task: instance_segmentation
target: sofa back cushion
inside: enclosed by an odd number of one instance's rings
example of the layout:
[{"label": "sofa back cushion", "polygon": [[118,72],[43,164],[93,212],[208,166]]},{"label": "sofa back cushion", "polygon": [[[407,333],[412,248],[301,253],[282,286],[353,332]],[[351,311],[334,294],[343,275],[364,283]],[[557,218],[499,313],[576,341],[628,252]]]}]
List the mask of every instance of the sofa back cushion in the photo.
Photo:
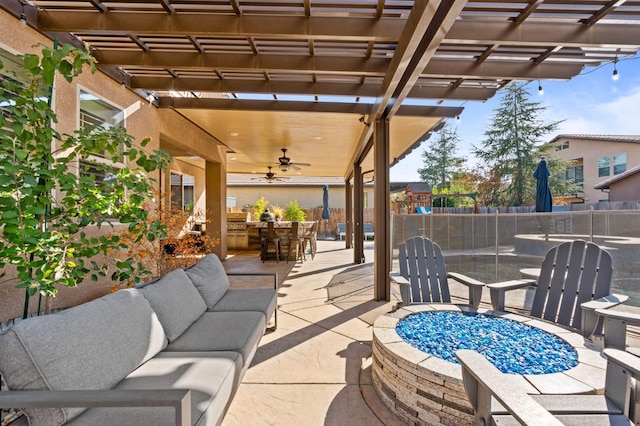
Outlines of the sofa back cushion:
[{"label": "sofa back cushion", "polygon": [[[54,314],[30,318],[19,322],[0,337],[0,373],[9,388],[16,390],[63,390],[110,389],[140,365],[166,347],[167,339],[158,319],[145,298],[134,288],[120,291]],[[66,408],[62,409],[25,409],[31,426],[60,425],[77,416],[85,408]]]},{"label": "sofa back cushion", "polygon": [[216,254],[209,254],[195,264],[185,270],[187,274],[205,301],[208,309],[210,309],[222,298],[229,288],[229,280],[220,260]]},{"label": "sofa back cushion", "polygon": [[183,269],[176,269],[157,280],[138,289],[142,293],[156,313],[170,342],[177,338],[208,309],[205,302]]}]

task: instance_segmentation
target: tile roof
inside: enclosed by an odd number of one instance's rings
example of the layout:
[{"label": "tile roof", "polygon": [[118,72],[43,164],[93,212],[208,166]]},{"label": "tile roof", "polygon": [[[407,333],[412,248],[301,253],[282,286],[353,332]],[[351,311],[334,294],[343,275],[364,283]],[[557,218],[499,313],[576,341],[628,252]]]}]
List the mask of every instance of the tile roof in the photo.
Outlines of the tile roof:
[{"label": "tile roof", "polygon": [[599,141],[606,142],[619,142],[636,143],[640,143],[640,135],[608,135],[586,134],[562,134],[557,136],[547,143],[553,143],[559,140],[564,139],[578,139]]}]

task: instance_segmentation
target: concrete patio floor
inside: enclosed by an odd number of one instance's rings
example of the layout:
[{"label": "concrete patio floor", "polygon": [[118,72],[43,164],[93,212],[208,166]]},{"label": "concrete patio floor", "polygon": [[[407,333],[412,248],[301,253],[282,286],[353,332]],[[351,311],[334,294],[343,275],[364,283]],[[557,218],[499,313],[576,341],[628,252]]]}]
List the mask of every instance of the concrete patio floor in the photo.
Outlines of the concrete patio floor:
[{"label": "concrete patio floor", "polygon": [[261,262],[257,254],[238,252],[224,262],[227,271],[278,271],[281,275],[290,268],[288,276],[281,282],[278,299],[278,329],[265,335],[222,424],[224,425],[358,425],[399,425],[404,424],[383,405],[377,396],[371,383],[372,325],[378,316],[390,311],[395,302],[373,302],[373,241],[365,241],[366,264],[353,265],[353,251],[345,248],[345,241],[319,241],[317,254],[312,261],[308,254],[305,262]]}]

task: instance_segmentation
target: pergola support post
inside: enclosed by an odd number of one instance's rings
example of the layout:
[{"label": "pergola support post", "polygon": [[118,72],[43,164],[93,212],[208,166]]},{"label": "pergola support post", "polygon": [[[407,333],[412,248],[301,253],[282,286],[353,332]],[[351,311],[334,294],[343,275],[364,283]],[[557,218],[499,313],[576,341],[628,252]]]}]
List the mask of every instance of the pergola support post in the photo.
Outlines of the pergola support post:
[{"label": "pergola support post", "polygon": [[374,197],[375,201],[374,210],[374,224],[376,244],[374,246],[374,299],[390,301],[390,283],[389,274],[391,270],[390,210],[389,193],[390,195],[389,170],[390,140],[389,119],[378,119],[375,121],[374,136]]},{"label": "pergola support post", "polygon": [[355,163],[354,166],[354,213],[353,217],[354,233],[353,237],[354,243],[354,264],[360,264],[365,262],[364,249],[364,231],[363,227],[364,213],[364,189],[362,169],[359,163]]},{"label": "pergola support post", "polygon": [[345,217],[346,224],[345,247],[347,249],[351,249],[353,246],[353,187],[350,180],[346,178],[345,183],[345,194],[346,206]]}]

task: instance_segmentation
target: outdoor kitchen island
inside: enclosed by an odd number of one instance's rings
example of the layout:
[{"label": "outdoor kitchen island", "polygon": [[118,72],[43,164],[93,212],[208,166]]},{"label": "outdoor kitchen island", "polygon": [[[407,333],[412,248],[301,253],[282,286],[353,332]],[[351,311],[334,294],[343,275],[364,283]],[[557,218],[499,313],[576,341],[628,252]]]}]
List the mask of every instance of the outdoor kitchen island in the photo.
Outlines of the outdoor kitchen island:
[{"label": "outdoor kitchen island", "polygon": [[[248,250],[260,250],[261,246],[261,238],[264,232],[266,235],[268,222],[248,221],[246,225],[248,233]],[[273,224],[277,236],[285,237],[289,234],[292,224],[290,221],[277,221]],[[304,230],[305,229],[313,224],[313,221],[307,221],[303,222],[299,222],[299,234],[303,234]]]}]

